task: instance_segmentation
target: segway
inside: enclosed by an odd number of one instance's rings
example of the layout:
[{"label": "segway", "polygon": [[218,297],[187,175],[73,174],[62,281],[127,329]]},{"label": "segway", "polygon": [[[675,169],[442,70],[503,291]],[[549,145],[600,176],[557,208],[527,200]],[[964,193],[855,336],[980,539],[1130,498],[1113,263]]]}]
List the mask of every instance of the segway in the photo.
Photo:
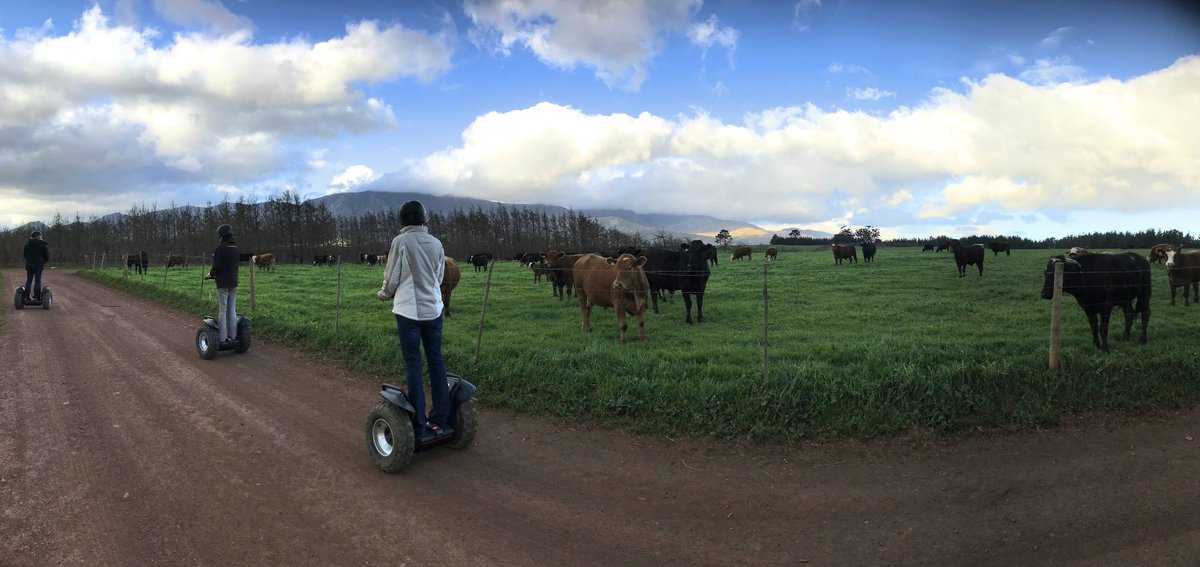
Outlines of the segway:
[{"label": "segway", "polygon": [[26,287],[20,286],[15,290],[14,301],[14,305],[17,310],[20,310],[27,306],[40,306],[46,310],[50,309],[53,303],[53,296],[49,286],[43,286],[40,294],[35,295],[32,299],[25,299],[25,295]]},{"label": "segway", "polygon": [[218,352],[232,350],[239,354],[247,352],[250,348],[251,342],[251,318],[238,314],[237,319],[237,339],[233,341],[220,341],[218,322],[212,317],[204,317],[202,326],[197,330],[196,339],[197,350],[201,358],[208,360],[215,358]]},{"label": "segway", "polygon": [[418,437],[414,431],[413,418],[415,411],[400,387],[384,383],[380,395],[385,399],[377,404],[366,420],[365,433],[367,449],[376,467],[385,472],[396,473],[411,462],[414,454],[444,446],[456,449],[466,448],[473,442],[478,426],[478,412],[472,397],[477,388],[458,375],[448,373],[447,377],[452,406],[448,428],[438,436],[425,435]]}]

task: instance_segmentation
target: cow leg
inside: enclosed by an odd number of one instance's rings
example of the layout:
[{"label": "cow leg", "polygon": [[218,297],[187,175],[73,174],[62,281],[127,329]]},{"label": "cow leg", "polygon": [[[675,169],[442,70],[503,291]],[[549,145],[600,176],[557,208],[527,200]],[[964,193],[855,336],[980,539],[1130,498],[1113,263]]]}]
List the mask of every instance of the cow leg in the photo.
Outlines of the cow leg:
[{"label": "cow leg", "polygon": [[646,338],[644,328],[644,319],[645,307],[643,303],[640,308],[635,296],[633,304],[634,313],[639,330],[639,338],[644,341]]},{"label": "cow leg", "polygon": [[651,299],[652,304],[654,313],[659,314],[660,312],[658,306],[658,298],[659,290],[655,289],[651,289],[649,294]]},{"label": "cow leg", "polygon": [[1092,333],[1094,345],[1102,350],[1107,351],[1107,347],[1101,345],[1099,329],[1097,320],[1098,316],[1097,310],[1093,309],[1087,309],[1086,314],[1091,332]]},{"label": "cow leg", "polygon": [[695,297],[697,312],[697,322],[701,324],[704,322],[702,304],[703,306],[703,292],[695,293]]},{"label": "cow leg", "polygon": [[1174,306],[1175,305],[1176,293],[1176,288],[1175,284],[1170,286],[1171,290],[1171,296],[1170,305]]},{"label": "cow leg", "polygon": [[585,296],[580,298],[581,321],[583,333],[586,335],[590,333],[590,314],[591,308]]},{"label": "cow leg", "polygon": [[1099,333],[1102,345],[1102,350],[1105,352],[1109,352],[1108,343],[1108,333],[1113,305],[1106,305],[1100,309],[1099,318],[1100,318]]},{"label": "cow leg", "polygon": [[692,304],[690,296],[691,294],[687,292],[683,292],[682,295],[685,306],[685,322],[689,325],[694,324],[691,316],[691,308]]},{"label": "cow leg", "polygon": [[620,338],[622,345],[626,344],[627,334],[627,320],[624,306],[619,304],[615,305]]},{"label": "cow leg", "polygon": [[1147,344],[1147,330],[1150,317],[1149,300],[1144,301],[1139,301],[1137,305],[1139,311],[1141,315],[1141,321],[1142,325],[1139,339],[1139,343],[1143,344]]},{"label": "cow leg", "polygon": [[1125,321],[1123,340],[1127,341],[1131,339],[1131,330],[1136,315],[1135,314],[1132,301],[1131,301],[1121,306]]}]

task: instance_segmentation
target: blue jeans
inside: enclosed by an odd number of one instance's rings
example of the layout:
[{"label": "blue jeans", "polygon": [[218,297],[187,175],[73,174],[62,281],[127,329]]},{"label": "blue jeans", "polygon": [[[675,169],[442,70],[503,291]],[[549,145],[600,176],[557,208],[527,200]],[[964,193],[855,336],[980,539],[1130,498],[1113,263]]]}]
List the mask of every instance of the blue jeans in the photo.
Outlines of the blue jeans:
[{"label": "blue jeans", "polygon": [[448,426],[451,409],[451,405],[445,365],[441,350],[443,321],[441,316],[433,320],[419,321],[396,315],[398,334],[405,365],[406,384],[408,389],[407,396],[415,411],[413,418],[418,436],[426,426],[426,413],[422,374],[422,362],[420,348],[424,346],[425,357],[429,367],[431,397],[432,407],[427,420],[429,425],[435,425],[444,428]]},{"label": "blue jeans", "polygon": [[236,287],[234,288],[217,288],[217,295],[219,304],[218,323],[219,336],[221,341],[231,341],[237,339]]},{"label": "blue jeans", "polygon": [[35,296],[35,295],[40,297],[42,285],[41,280],[42,274],[42,270],[27,270],[27,279],[25,285],[25,290],[26,298],[29,299]]}]

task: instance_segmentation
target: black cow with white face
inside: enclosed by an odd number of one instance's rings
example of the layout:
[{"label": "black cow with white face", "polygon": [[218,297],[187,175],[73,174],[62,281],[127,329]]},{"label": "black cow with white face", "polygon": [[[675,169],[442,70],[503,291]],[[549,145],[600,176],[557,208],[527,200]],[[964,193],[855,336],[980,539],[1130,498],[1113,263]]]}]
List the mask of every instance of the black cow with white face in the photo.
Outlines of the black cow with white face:
[{"label": "black cow with white face", "polygon": [[487,269],[487,265],[493,258],[493,254],[488,252],[484,252],[470,255],[467,261],[474,267],[476,272]]},{"label": "black cow with white face", "polygon": [[1087,254],[1072,258],[1061,256],[1052,256],[1046,266],[1042,299],[1053,298],[1054,267],[1056,263],[1063,263],[1063,292],[1073,295],[1088,318],[1095,346],[1108,353],[1108,327],[1113,307],[1121,307],[1125,315],[1124,339],[1129,340],[1133,322],[1137,314],[1141,315],[1141,329],[1139,343],[1147,343],[1147,329],[1150,316],[1149,302],[1151,295],[1151,269],[1148,261],[1137,253],[1128,252],[1116,254]]}]

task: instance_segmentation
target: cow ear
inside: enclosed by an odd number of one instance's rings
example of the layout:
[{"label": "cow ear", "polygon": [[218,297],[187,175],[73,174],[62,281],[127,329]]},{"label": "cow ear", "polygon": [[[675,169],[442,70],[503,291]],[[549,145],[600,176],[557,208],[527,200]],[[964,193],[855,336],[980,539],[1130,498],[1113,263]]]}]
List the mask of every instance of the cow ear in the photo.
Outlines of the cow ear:
[{"label": "cow ear", "polygon": [[635,264],[637,266],[644,266],[648,259],[644,256],[639,256]]}]

